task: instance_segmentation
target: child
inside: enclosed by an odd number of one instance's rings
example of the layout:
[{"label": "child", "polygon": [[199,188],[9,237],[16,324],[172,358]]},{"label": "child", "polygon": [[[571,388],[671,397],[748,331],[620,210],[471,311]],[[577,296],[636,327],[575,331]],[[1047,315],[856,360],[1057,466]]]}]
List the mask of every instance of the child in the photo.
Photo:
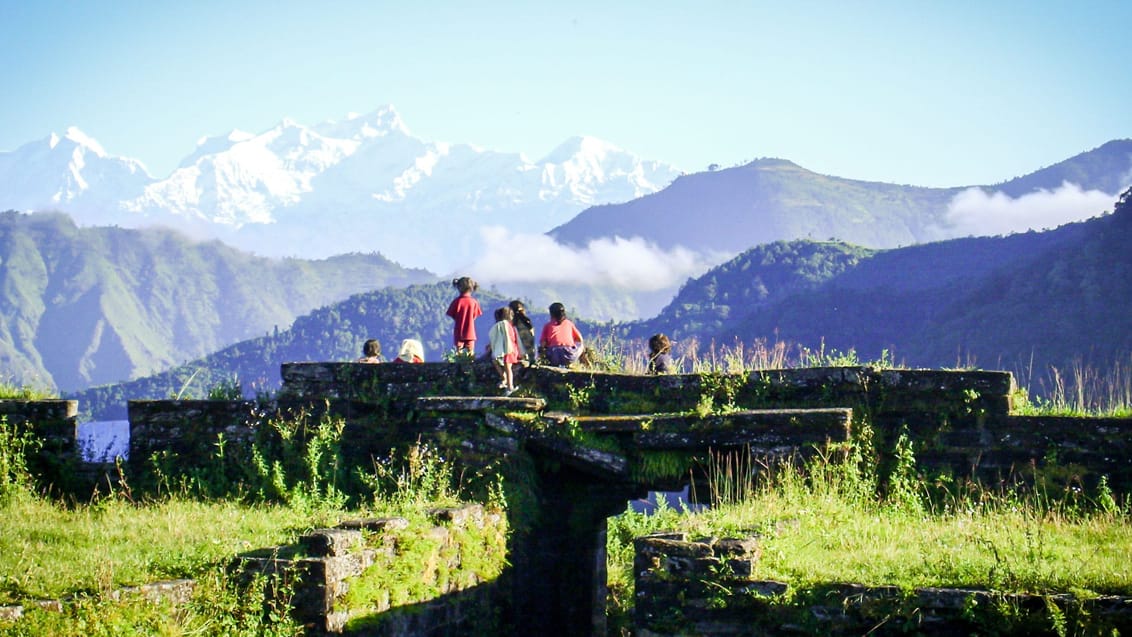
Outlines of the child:
[{"label": "child", "polygon": [[364,343],[362,352],[363,356],[357,360],[362,363],[379,363],[383,362],[380,343],[377,339],[367,339]]},{"label": "child", "polygon": [[490,348],[493,362],[501,377],[500,387],[509,395],[515,390],[512,365],[519,361],[519,348],[517,332],[511,322],[512,312],[509,307],[504,306],[496,310],[494,316],[497,322],[493,325],[489,333]]},{"label": "child", "polygon": [[563,304],[556,302],[549,306],[551,321],[544,325],[540,337],[540,346],[550,365],[561,367],[568,367],[579,360],[584,349],[581,334],[573,323],[567,318],[565,308]]},{"label": "child", "polygon": [[518,300],[512,300],[509,305],[513,315],[512,320],[513,325],[517,331],[522,352],[522,358],[532,365],[535,361],[535,339],[532,321],[526,313],[524,304]]},{"label": "child", "polygon": [[415,339],[403,339],[397,358],[392,362],[415,363],[423,363],[423,345],[419,340]]},{"label": "child", "polygon": [[454,344],[457,352],[464,351],[473,354],[476,338],[475,319],[483,314],[478,301],[470,295],[478,289],[478,284],[468,276],[453,279],[452,284],[459,292],[459,296],[451,302],[446,314],[454,320]]},{"label": "child", "polygon": [[674,371],[674,364],[670,354],[671,344],[669,339],[664,333],[658,333],[650,337],[648,342],[650,351],[647,372],[653,375],[670,373]]}]

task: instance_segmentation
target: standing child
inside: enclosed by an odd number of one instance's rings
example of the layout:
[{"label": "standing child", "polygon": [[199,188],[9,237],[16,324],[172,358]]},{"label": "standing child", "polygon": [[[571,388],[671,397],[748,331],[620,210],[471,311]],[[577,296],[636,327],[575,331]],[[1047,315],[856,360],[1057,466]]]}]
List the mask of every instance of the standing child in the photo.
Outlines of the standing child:
[{"label": "standing child", "polygon": [[469,277],[464,276],[453,280],[452,284],[459,292],[459,296],[451,302],[446,314],[454,320],[454,344],[457,352],[464,351],[474,354],[476,337],[475,319],[483,314],[478,301],[470,295],[478,289],[478,284]]},{"label": "standing child", "polygon": [[518,333],[519,343],[521,347],[521,359],[525,359],[529,364],[534,364],[536,360],[535,338],[534,333],[533,324],[526,312],[524,304],[519,300],[512,300],[509,305],[512,312],[512,323]]},{"label": "standing child", "polygon": [[494,314],[496,321],[489,333],[489,337],[492,359],[497,370],[500,374],[501,378],[500,388],[505,390],[508,395],[515,390],[512,366],[519,361],[519,348],[517,332],[511,322],[512,312],[509,307],[504,306],[496,310]]}]

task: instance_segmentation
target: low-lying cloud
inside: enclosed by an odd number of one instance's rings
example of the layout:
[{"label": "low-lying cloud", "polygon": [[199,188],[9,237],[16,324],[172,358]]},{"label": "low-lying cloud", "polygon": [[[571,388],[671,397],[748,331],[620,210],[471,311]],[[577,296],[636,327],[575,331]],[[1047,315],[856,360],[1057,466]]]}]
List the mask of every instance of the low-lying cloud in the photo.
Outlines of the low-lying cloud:
[{"label": "low-lying cloud", "polygon": [[1055,190],[1042,190],[1015,198],[1000,192],[988,193],[979,188],[970,188],[957,194],[948,205],[947,220],[953,225],[950,229],[954,236],[977,235],[995,235],[1049,229],[1068,223],[1087,219],[1112,210],[1118,195],[1109,194],[1096,190],[1085,191],[1077,185],[1067,182]]},{"label": "low-lying cloud", "polygon": [[665,250],[638,237],[627,239],[618,237],[597,239],[580,248],[561,244],[547,235],[514,233],[504,227],[481,227],[480,232],[484,245],[482,255],[469,269],[481,280],[526,283],[611,285],[630,290],[651,291],[680,286],[686,279],[699,275],[724,260],[725,255],[705,256],[682,247]]}]

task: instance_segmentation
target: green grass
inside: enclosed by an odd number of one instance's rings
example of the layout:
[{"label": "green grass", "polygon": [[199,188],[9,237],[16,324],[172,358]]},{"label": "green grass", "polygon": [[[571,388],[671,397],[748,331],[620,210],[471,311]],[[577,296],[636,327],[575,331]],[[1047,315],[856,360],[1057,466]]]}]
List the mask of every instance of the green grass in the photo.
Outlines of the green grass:
[{"label": "green grass", "polygon": [[112,498],[93,505],[66,507],[40,498],[30,496],[11,498],[0,507],[0,604],[30,599],[52,599],[75,593],[100,594],[119,587],[173,578],[192,577],[244,551],[294,542],[301,532],[319,526],[334,525],[338,512],[327,512],[313,517],[309,512],[272,505],[244,505],[229,501],[204,503],[198,501],[171,499],[143,506]]},{"label": "green grass", "polygon": [[1103,486],[1092,500],[1073,490],[1051,496],[1041,491],[994,493],[973,486],[961,494],[904,494],[883,498],[845,467],[819,466],[820,460],[810,465],[810,475],[793,467],[778,472],[772,480],[747,481],[727,492],[742,494],[739,501],[719,502],[711,509],[691,514],[663,507],[651,515],[628,512],[610,521],[608,540],[609,576],[614,623],[632,606],[632,538],[651,532],[677,530],[695,537],[760,536],[762,552],[754,578],[783,581],[800,591],[830,583],[857,583],[871,586],[980,588],[1008,592],[1103,594],[1132,594],[1132,511],[1128,502],[1118,502]]},{"label": "green grass", "polygon": [[280,605],[265,595],[262,580],[239,585],[228,579],[222,567],[214,566],[197,578],[192,597],[187,604],[178,607],[166,600],[150,600],[137,596],[125,596],[117,600],[108,597],[84,595],[74,598],[59,611],[47,610],[32,606],[25,608],[23,617],[13,622],[0,621],[0,635],[7,637],[119,637],[160,635],[167,636],[228,637],[297,637],[304,634],[303,628],[288,617]]}]

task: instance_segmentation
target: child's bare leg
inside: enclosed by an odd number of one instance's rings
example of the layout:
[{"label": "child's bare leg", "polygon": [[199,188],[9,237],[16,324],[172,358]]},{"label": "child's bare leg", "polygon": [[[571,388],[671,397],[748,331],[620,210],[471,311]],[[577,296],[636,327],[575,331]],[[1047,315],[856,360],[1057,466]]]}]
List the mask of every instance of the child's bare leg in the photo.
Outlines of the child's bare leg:
[{"label": "child's bare leg", "polygon": [[508,362],[503,362],[504,374],[504,379],[507,385],[507,390],[514,390],[513,371],[512,364]]}]

